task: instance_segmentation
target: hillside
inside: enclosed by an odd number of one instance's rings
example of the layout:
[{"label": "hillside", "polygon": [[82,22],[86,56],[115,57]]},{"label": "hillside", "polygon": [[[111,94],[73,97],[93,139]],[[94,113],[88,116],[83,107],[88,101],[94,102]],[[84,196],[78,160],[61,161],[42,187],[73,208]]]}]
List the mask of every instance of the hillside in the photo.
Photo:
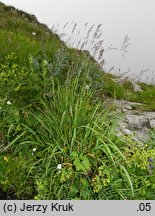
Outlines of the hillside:
[{"label": "hillside", "polygon": [[[17,55],[18,62],[21,62],[22,64],[27,63],[23,61],[25,60],[28,53],[35,55],[41,50],[45,49],[47,53],[48,51],[49,56],[52,56],[56,49],[57,49],[63,44],[60,40],[57,35],[53,34],[48,28],[47,26],[43,24],[39,24],[39,23],[34,15],[30,15],[22,11],[16,10],[16,9],[12,7],[8,7],[1,3],[0,4],[0,36],[2,43],[1,41],[0,48],[1,52],[0,61],[3,61],[5,56],[10,52],[15,52]],[[34,32],[37,35],[33,35]],[[50,42],[52,41],[53,43]]]},{"label": "hillside", "polygon": [[15,52],[17,59],[18,63],[26,64],[26,58],[27,54],[31,54],[35,56],[41,52],[45,52],[48,58],[52,59],[56,51],[60,48],[64,47],[66,52],[71,53],[76,58],[80,57],[80,60],[86,56],[86,54],[76,50],[67,48],[65,44],[60,39],[57,34],[54,33],[44,24],[39,23],[36,17],[25,12],[17,9],[11,6],[6,6],[2,3],[0,3],[0,35],[1,41],[0,48],[1,52],[0,61],[3,62],[5,57],[8,53]]},{"label": "hillside", "polygon": [[1,37],[0,49],[1,53],[0,58],[0,62],[3,63],[8,54],[13,52],[16,58],[15,62],[19,65],[23,66],[27,66],[28,56],[36,56],[41,58],[46,55],[46,56],[51,62],[55,58],[55,54],[60,50],[63,49],[65,54],[64,60],[66,65],[71,63],[75,61],[79,62],[86,61],[92,67],[91,71],[91,76],[94,80],[97,80],[98,86],[102,86],[102,92],[106,97],[110,97],[120,99],[125,99],[130,101],[141,102],[143,105],[140,107],[144,110],[155,110],[155,106],[153,102],[155,95],[155,87],[152,85],[146,85],[143,83],[139,83],[139,84],[143,91],[137,93],[132,90],[134,90],[133,86],[130,81],[125,79],[121,82],[117,82],[117,78],[110,74],[104,73],[104,71],[99,69],[101,68],[94,59],[90,56],[88,52],[84,52],[74,49],[70,49],[66,47],[65,43],[61,41],[57,34],[54,33],[44,24],[39,23],[36,17],[27,13],[23,11],[18,10],[11,6],[10,7],[6,6],[2,3],[0,3],[0,39]]},{"label": "hillside", "polygon": [[140,102],[140,106],[135,103],[132,108],[138,112],[145,110],[155,110],[155,86],[138,83],[141,91],[135,91],[133,84],[130,80],[123,80],[110,74],[105,73],[97,62],[86,52],[69,48],[45,25],[38,22],[35,16],[0,3],[0,119],[0,196],[4,196],[8,199],[34,199],[38,200],[57,199],[85,199],[89,200],[108,199],[154,199],[155,175],[154,165],[155,155],[154,140],[155,142],[154,130],[152,130],[150,138],[141,145],[130,136],[122,135],[118,136],[116,132],[122,113],[111,101],[114,99]]}]

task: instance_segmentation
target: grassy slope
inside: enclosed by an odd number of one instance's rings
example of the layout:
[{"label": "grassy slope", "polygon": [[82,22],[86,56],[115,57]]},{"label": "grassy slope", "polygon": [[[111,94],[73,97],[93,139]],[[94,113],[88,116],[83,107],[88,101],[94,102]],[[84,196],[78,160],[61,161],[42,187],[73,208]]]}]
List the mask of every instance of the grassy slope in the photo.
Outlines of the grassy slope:
[{"label": "grassy slope", "polygon": [[[133,170],[132,163],[137,163],[137,159],[131,156],[141,157],[140,152],[131,149],[128,151],[126,144],[119,140],[113,133],[113,127],[109,127],[106,117],[102,115],[103,110],[99,103],[96,103],[96,99],[102,103],[99,99],[103,96],[127,99],[146,103],[146,110],[152,106],[155,91],[155,87],[141,84],[145,91],[142,93],[134,93],[129,82],[121,86],[113,80],[115,77],[100,70],[98,64],[91,58],[83,52],[73,49],[67,48],[57,35],[52,33],[45,25],[38,23],[35,17],[25,13],[6,6],[0,3],[0,36],[1,40],[0,47],[0,61],[3,85],[0,89],[0,118],[2,115],[2,120],[0,123],[0,145],[7,146],[3,156],[0,155],[1,173],[8,166],[7,173],[7,177],[2,183],[4,189],[10,189],[10,184],[16,193],[16,197],[25,198],[33,198],[36,193],[34,190],[34,184],[38,191],[38,199],[50,198],[49,189],[49,185],[53,185],[57,189],[50,188],[53,197],[57,199],[61,199],[73,197],[88,199],[120,199],[120,197],[124,199],[133,197],[133,193],[132,184],[126,170],[122,165],[126,166],[123,155],[120,150],[124,151],[131,161],[131,170],[128,171],[133,174],[133,184],[136,184],[137,172]],[[67,85],[61,85],[61,81],[63,74],[69,72],[74,74],[76,78],[72,82],[68,82]],[[64,162],[66,166],[62,173],[61,179],[58,174],[52,181],[51,175],[55,176],[55,169],[56,165]],[[102,188],[100,180],[103,178],[105,186],[109,184],[109,175],[113,176],[109,187]],[[154,157],[153,153],[148,153],[144,151],[144,158],[150,157]],[[48,96],[49,103],[41,104],[41,99],[46,101],[44,95]],[[140,174],[143,183],[144,171],[137,168]],[[32,149],[37,146],[37,151],[32,158]],[[13,101],[11,107],[5,103],[9,100]],[[58,74],[58,80],[53,80],[54,73]],[[91,82],[92,89],[87,88]],[[81,191],[79,196],[77,189],[78,187]],[[97,194],[101,189],[103,189],[102,193]],[[122,175],[122,182],[118,181]],[[70,185],[74,189],[70,192]],[[84,73],[89,72],[90,77]],[[82,80],[79,74],[83,74]],[[145,187],[145,181],[141,187]],[[48,71],[47,66],[52,68]],[[91,187],[96,191],[94,194]],[[36,32],[35,36],[31,33]],[[13,56],[9,53],[14,52]],[[71,81],[70,76],[67,80]],[[39,69],[36,67],[39,63]],[[108,169],[105,169],[105,163]],[[36,107],[42,111],[35,109]],[[77,184],[77,188],[73,186]],[[52,71],[53,74],[48,74]],[[35,102],[34,107],[31,107]],[[113,172],[116,167],[116,172]]]},{"label": "grassy slope", "polygon": [[[66,48],[66,52],[70,53],[73,59],[78,58],[80,59],[80,61],[84,58],[90,59],[86,57],[86,54],[76,50],[67,48],[65,44],[59,38],[57,34],[51,32],[49,28],[45,25],[38,22],[34,15],[31,15],[24,12],[16,9],[12,7],[5,6],[4,4],[0,3],[0,39],[1,37],[0,50],[1,54],[0,59],[1,64],[4,60],[4,57],[9,53],[14,52],[17,56],[17,60],[19,64],[23,65],[27,64],[26,59],[29,54],[36,56],[41,51],[45,52],[48,57],[52,59],[55,53],[59,48],[63,46]],[[37,33],[33,36],[33,32]]]},{"label": "grassy slope", "polygon": [[[44,25],[38,24],[34,18],[27,14],[23,15],[15,10],[9,8],[2,4],[0,4],[0,36],[1,40],[0,47],[1,54],[0,57],[0,61],[3,62],[5,56],[9,53],[13,51],[17,54],[17,59],[20,64],[26,64],[25,60],[29,52],[30,54],[36,55],[39,51],[41,49],[45,49],[51,58],[56,49],[58,49],[62,43],[58,37],[57,35],[51,33],[49,29]],[[34,31],[36,34],[36,36],[31,35]]]},{"label": "grassy slope", "polygon": [[[84,53],[73,49],[68,49],[65,45],[59,38],[56,34],[54,34],[48,29],[46,25],[38,23],[37,19],[33,16],[21,11],[16,10],[11,7],[6,7],[4,4],[0,3],[0,36],[1,40],[0,47],[0,62],[3,63],[5,56],[12,51],[16,53],[17,59],[17,63],[23,66],[27,64],[27,57],[30,53],[35,56],[40,52],[45,52],[51,60],[55,53],[60,47],[65,46],[68,53],[73,61],[78,58],[80,61],[84,59],[90,63],[91,63],[96,75],[98,74],[99,68],[95,62]],[[135,93],[131,87],[130,83],[126,83],[123,85],[118,84],[112,79],[115,77],[109,74],[103,73],[100,77],[100,82],[103,83],[103,93],[109,97],[115,97],[119,99],[123,99],[140,102],[145,104],[141,108],[145,110],[155,110],[155,102],[154,104],[155,96],[155,86],[151,85],[147,85],[140,83],[144,91],[140,93]],[[31,35],[35,31],[36,36]]]}]

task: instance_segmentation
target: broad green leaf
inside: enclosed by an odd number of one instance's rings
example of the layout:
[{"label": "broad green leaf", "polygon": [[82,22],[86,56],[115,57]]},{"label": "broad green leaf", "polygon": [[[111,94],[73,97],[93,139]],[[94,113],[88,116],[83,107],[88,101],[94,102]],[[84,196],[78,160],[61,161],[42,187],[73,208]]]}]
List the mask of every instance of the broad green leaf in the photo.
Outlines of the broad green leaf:
[{"label": "broad green leaf", "polygon": [[79,158],[76,158],[73,163],[75,166],[77,171],[82,171],[86,172],[86,168],[84,166],[81,162]]},{"label": "broad green leaf", "polygon": [[88,158],[86,156],[83,161],[82,162],[82,163],[88,172],[90,169],[91,165]]}]

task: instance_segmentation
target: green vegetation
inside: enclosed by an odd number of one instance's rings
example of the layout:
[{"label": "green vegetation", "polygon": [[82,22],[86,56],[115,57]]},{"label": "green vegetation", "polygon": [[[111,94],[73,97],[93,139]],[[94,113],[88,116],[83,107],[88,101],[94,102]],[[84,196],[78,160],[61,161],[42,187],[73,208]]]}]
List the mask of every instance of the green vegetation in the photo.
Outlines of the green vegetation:
[{"label": "green vegetation", "polygon": [[129,101],[142,103],[142,105],[135,106],[135,108],[147,111],[155,111],[155,102],[154,104],[155,98],[155,86],[142,83],[138,83],[141,87],[143,91],[139,92],[135,92],[130,81],[126,81],[125,83],[121,84],[117,83],[115,79],[107,77],[107,75],[103,75],[103,83],[104,81],[103,93],[109,97],[115,98],[118,99],[124,99]]},{"label": "green vegetation", "polygon": [[[7,192],[12,199],[34,199],[38,200],[43,199],[97,199],[155,199],[155,193],[153,192],[155,188],[155,151],[154,147],[155,137],[153,130],[151,136],[147,144],[140,146],[134,141],[128,137],[118,137],[115,133],[115,129],[117,125],[117,116],[112,108],[105,109],[101,95],[104,94],[109,97],[124,98],[128,98],[138,101],[143,100],[141,94],[145,95],[146,100],[148,92],[153,92],[154,87],[141,84],[145,91],[141,93],[134,93],[129,82],[121,86],[114,81],[114,76],[103,72],[93,59],[89,58],[85,53],[74,49],[70,49],[63,43],[59,40],[58,36],[49,31],[46,26],[38,24],[34,17],[27,15],[28,19],[27,21],[21,12],[16,13],[14,9],[10,9],[0,3],[0,29],[2,41],[0,45],[0,50],[2,54],[0,57],[0,119],[0,189]],[[142,101],[149,105],[149,100],[147,101]]]}]

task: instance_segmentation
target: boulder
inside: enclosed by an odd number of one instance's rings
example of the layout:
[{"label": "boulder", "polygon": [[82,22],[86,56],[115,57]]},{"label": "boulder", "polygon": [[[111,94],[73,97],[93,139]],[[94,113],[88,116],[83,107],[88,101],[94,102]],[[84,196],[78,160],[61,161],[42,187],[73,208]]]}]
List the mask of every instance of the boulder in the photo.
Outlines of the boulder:
[{"label": "boulder", "polygon": [[128,125],[129,129],[134,130],[138,130],[143,128],[144,127],[149,127],[150,125],[149,120],[147,116],[140,115],[140,116],[133,114],[127,114],[125,117],[125,119]]},{"label": "boulder", "polygon": [[150,127],[153,129],[155,129],[155,119],[150,119]]},{"label": "boulder", "polygon": [[[119,123],[118,127],[116,129],[116,134],[119,136],[125,135],[126,136],[130,136],[132,139],[133,140],[142,145],[149,139],[149,134],[151,129],[155,129],[155,112],[147,112],[137,111],[129,108],[128,110],[126,106],[124,104],[132,105],[133,102],[116,101],[118,102],[114,104],[116,105],[117,104],[116,108],[116,112],[119,114],[121,113],[122,116],[118,119]],[[120,108],[121,106],[121,111],[123,112],[120,112]],[[119,107],[118,105],[119,103]]]}]

